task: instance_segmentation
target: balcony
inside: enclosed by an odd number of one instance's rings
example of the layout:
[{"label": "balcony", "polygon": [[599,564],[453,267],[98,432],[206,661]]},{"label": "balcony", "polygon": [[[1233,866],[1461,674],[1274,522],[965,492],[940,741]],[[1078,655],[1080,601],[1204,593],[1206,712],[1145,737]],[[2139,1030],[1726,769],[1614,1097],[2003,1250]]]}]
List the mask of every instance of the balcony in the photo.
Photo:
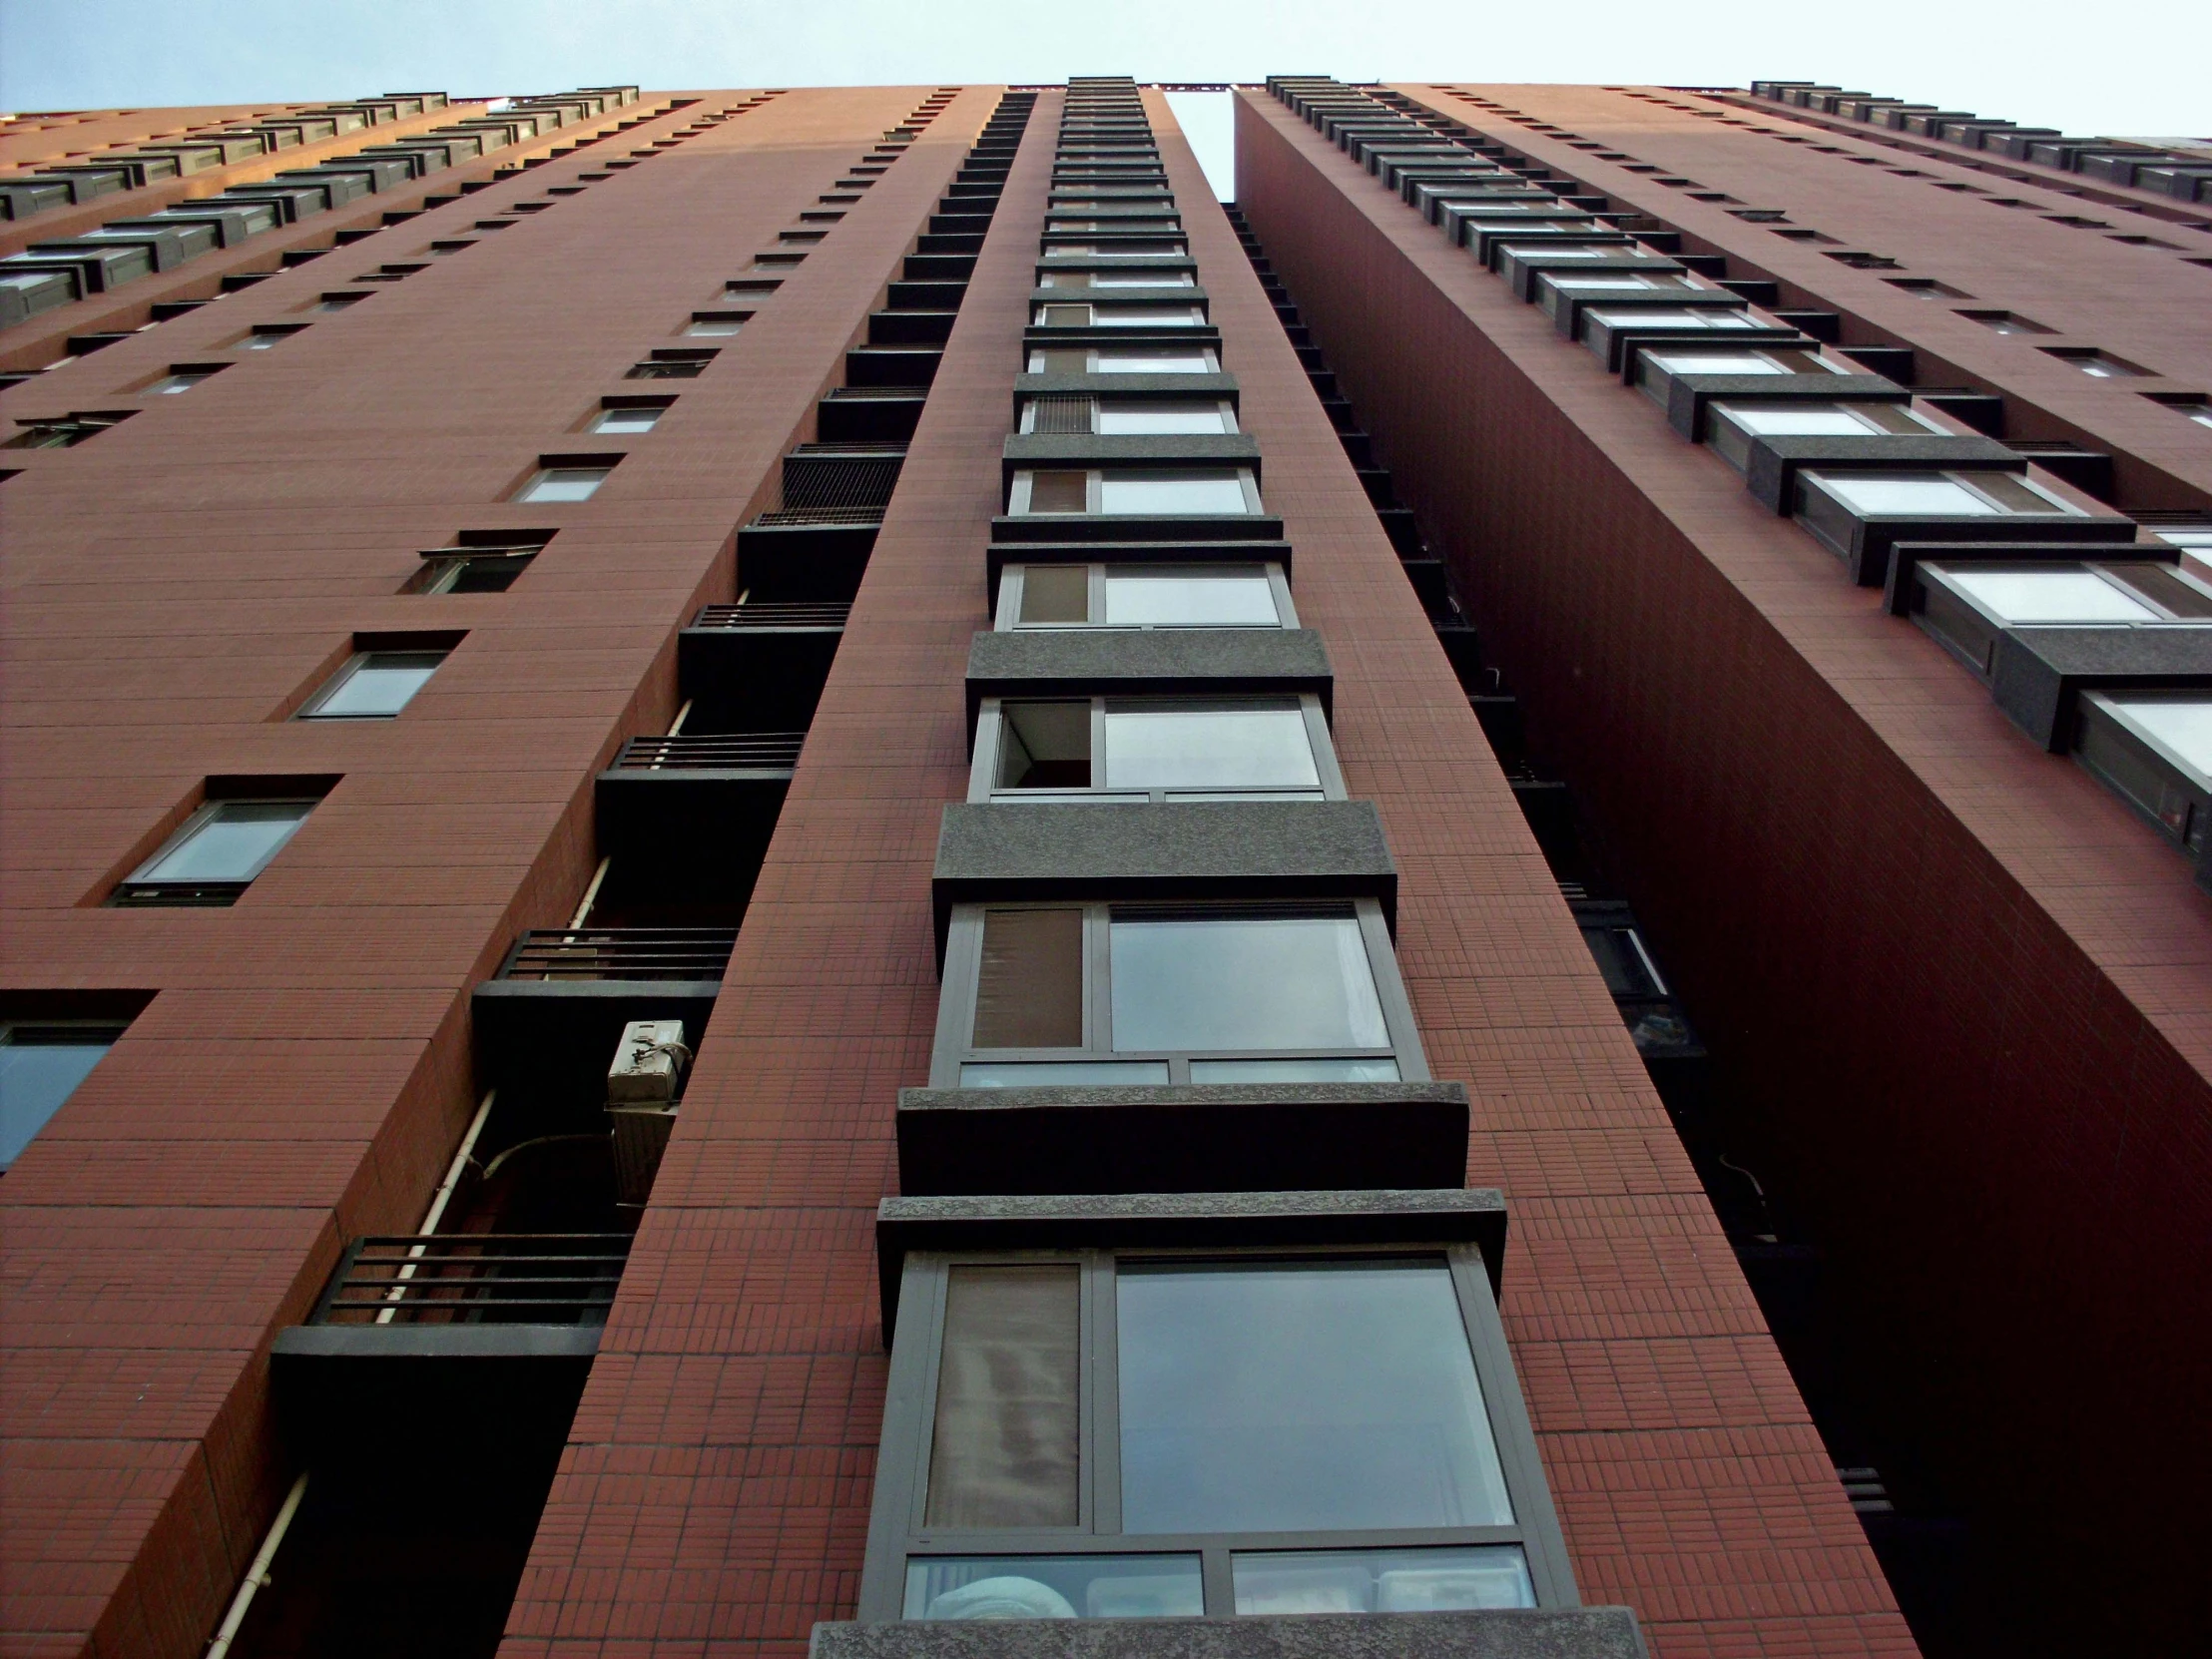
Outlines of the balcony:
[{"label": "balcony", "polygon": [[273,1379],[287,1416],[307,1443],[334,1442],[340,1449],[372,1421],[383,1431],[418,1423],[449,1433],[469,1422],[506,1436],[526,1421],[565,1423],[592,1363],[628,1257],[630,1235],[616,1234],[473,1234],[364,1237],[351,1241],[307,1321],[279,1332],[273,1349]]},{"label": "balcony", "polygon": [[688,1045],[698,1047],[736,941],[736,927],[592,926],[527,930],[517,939],[495,977],[474,987],[472,1010],[479,1087],[500,1089],[504,1101],[526,1110],[542,1135],[561,1133],[572,1127],[602,1129],[606,1064],[629,1021],[680,1018]]},{"label": "balcony", "polygon": [[850,605],[838,599],[706,606],[678,636],[678,672],[683,697],[694,706],[694,721],[713,731],[753,733],[803,733],[810,723],[844,632]]},{"label": "balcony", "polygon": [[[717,866],[726,877],[739,863],[756,870],[774,830],[806,739],[803,731],[635,738],[626,743],[615,763],[594,782],[597,834],[602,851],[626,868],[639,863],[713,876]],[[750,873],[741,884],[718,878],[711,883],[716,890],[736,887],[740,903],[751,885]]]}]

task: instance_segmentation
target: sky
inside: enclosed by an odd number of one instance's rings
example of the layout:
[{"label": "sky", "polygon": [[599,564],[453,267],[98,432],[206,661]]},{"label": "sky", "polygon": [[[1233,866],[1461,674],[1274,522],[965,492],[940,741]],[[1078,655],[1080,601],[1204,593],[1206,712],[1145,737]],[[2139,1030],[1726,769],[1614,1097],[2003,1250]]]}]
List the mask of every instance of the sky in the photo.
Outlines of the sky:
[{"label": "sky", "polygon": [[[1256,81],[1271,73],[1328,73],[1345,80],[1555,82],[1746,86],[1752,78],[1810,78],[2081,134],[2212,135],[2212,8],[2203,0],[2131,0],[2118,14],[2089,13],[2075,0],[1851,0],[1850,4],[1656,6],[1649,0],[1587,0],[1564,13],[1533,5],[1486,7],[1455,0],[1119,0],[1095,9],[1036,0],[0,0],[0,110],[326,99],[402,89],[442,89],[458,97],[556,91],[583,84],[633,83],[660,90],[771,86],[1060,81],[1072,74],[1129,74],[1148,82]],[[1226,100],[1177,102],[1216,187],[1229,195]]]}]

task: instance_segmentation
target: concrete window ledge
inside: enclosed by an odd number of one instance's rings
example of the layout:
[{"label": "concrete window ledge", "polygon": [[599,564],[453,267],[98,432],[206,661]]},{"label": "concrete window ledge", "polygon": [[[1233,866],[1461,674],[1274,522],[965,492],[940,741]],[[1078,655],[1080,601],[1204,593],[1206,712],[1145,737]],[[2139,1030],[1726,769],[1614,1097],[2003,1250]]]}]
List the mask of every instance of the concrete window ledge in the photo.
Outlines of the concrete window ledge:
[{"label": "concrete window ledge", "polygon": [[1581,1608],[1399,1614],[1174,1619],[961,1621],[817,1624],[812,1635],[809,1659],[1647,1659],[1633,1610],[1623,1607]]}]

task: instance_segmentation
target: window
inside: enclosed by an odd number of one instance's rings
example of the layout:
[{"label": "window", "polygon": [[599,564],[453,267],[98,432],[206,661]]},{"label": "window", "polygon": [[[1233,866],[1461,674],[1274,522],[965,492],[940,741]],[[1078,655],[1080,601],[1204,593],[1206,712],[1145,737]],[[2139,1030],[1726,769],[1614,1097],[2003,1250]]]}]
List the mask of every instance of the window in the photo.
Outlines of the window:
[{"label": "window", "polygon": [[370,295],[363,292],[331,292],[322,294],[308,309],[319,312],[333,313],[342,311]]},{"label": "window", "polygon": [[11,1022],[0,1026],[0,1172],[10,1167],[25,1147],[67,1101],[127,1027],[120,1021],[65,1020],[48,1022]]},{"label": "window", "polygon": [[1424,1248],[910,1252],[904,1257],[890,1391],[910,1417],[886,1426],[885,1487],[862,1596],[863,1619],[1100,1618],[1389,1612],[1514,1607],[1571,1599],[1548,1559],[1549,1514],[1478,1246],[1453,1244]]},{"label": "window", "polygon": [[1178,217],[1139,218],[1133,217],[1100,220],[1055,217],[1048,218],[1045,228],[1047,233],[1126,233],[1134,235],[1151,235],[1178,232],[1182,229]]},{"label": "window", "polygon": [[1044,701],[985,699],[979,716],[969,800],[991,802],[1343,799],[1344,792],[1317,697],[1309,696],[1260,699],[1068,699]]},{"label": "window", "polygon": [[1962,310],[1956,313],[1997,333],[2006,335],[2049,334],[2054,330],[2007,310]]},{"label": "window", "polygon": [[2207,832],[2208,804],[2212,804],[2212,701],[2201,692],[2166,692],[2117,695],[2086,691],[2079,697],[2075,760],[2131,804],[2168,838],[2202,857]]},{"label": "window", "polygon": [[174,365],[169,373],[144,388],[150,395],[172,395],[186,392],[212,377],[224,365]]},{"label": "window", "polygon": [[673,402],[673,397],[648,401],[641,399],[606,400],[601,410],[586,429],[594,433],[615,434],[638,434],[651,431]]},{"label": "window", "polygon": [[572,465],[550,465],[539,468],[512,496],[513,501],[542,504],[578,502],[589,500],[612,471],[612,464],[604,466]]},{"label": "window", "polygon": [[660,348],[652,351],[647,358],[634,364],[625,373],[625,378],[697,378],[717,355],[719,348]]},{"label": "window", "polygon": [[1924,628],[1984,678],[1993,671],[1995,644],[2002,628],[2015,625],[2119,626],[2176,623],[2212,624],[2212,586],[2173,565],[2149,561],[2122,560],[2109,562],[2020,563],[1918,563],[1913,570],[1912,612]]},{"label": "window", "polygon": [[1936,280],[1926,278],[1889,278],[1889,285],[1911,296],[1930,299],[1972,297],[1962,291]]},{"label": "window", "polygon": [[955,908],[932,1081],[939,1087],[998,1087],[1088,1083],[1384,1082],[1427,1077],[1379,905],[1363,900],[1337,905],[969,905]]},{"label": "window", "polygon": [[1025,433],[1095,433],[1101,435],[1229,434],[1238,431],[1234,405],[1226,399],[1096,398],[1059,396],[1026,399],[1019,429]]},{"label": "window", "polygon": [[2199,425],[2212,427],[2212,399],[2200,394],[2148,394],[2153,401],[2160,403]]},{"label": "window", "polygon": [[1211,347],[1085,347],[1036,348],[1030,352],[1027,372],[1060,374],[1097,373],[1158,374],[1174,373],[1201,374],[1219,372],[1219,360]]},{"label": "window", "polygon": [[1800,512],[1807,511],[1807,491],[1829,496],[1860,517],[1980,517],[2027,513],[2076,513],[2080,510],[2015,474],[1990,472],[1883,472],[1843,473],[1808,471],[1799,473]]},{"label": "window", "polygon": [[1045,249],[1046,256],[1100,258],[1178,256],[1187,254],[1187,244],[1180,239],[1149,241],[1133,240],[1107,244],[1095,244],[1050,240]]},{"label": "window", "polygon": [[685,335],[708,337],[737,335],[754,313],[748,311],[696,311],[684,331]]},{"label": "window", "polygon": [[243,350],[263,350],[272,349],[303,330],[306,325],[266,325],[257,327],[237,343],[237,348]]},{"label": "window", "polygon": [[1196,285],[1193,274],[1184,270],[1068,271],[1047,270],[1041,274],[1040,285],[1056,289],[1082,289],[1147,288],[1173,286],[1188,287]]},{"label": "window", "polygon": [[1871,437],[1881,435],[1942,435],[1942,429],[1901,403],[1850,403],[1808,399],[1770,402],[1741,401],[1715,402],[1708,409],[1707,442],[1741,471],[1749,468],[1751,445],[1762,436],[1799,436]]},{"label": "window", "polygon": [[426,595],[504,592],[511,587],[541,549],[533,547],[516,549],[489,549],[431,557],[408,591]]},{"label": "window", "polygon": [[117,904],[230,904],[250,884],[288,841],[316,805],[315,799],[235,799],[213,800],[199,810],[169,838],[165,845],[121,883],[114,898]]},{"label": "window", "polygon": [[998,623],[1000,629],[1088,627],[1142,628],[1296,627],[1286,575],[1280,565],[1009,565],[1000,577]]},{"label": "window", "polygon": [[2148,375],[2149,371],[2094,348],[2043,348],[2047,354],[2074,367],[2090,377],[2113,379]]},{"label": "window", "polygon": [[1203,326],[1207,320],[1203,308],[1195,305],[1114,305],[1047,303],[1036,307],[1033,320],[1036,325],[1058,327],[1180,327]]},{"label": "window", "polygon": [[1608,328],[1719,329],[1747,328],[1759,325],[1753,317],[1740,310],[1668,308],[1654,306],[1625,312],[1593,309],[1586,313],[1587,319]]},{"label": "window", "polygon": [[1249,470],[1241,468],[1191,469],[1178,470],[1080,471],[1066,470],[1019,471],[1014,476],[1009,510],[1012,515],[1067,514],[1217,516],[1257,513],[1262,510],[1257,486]]},{"label": "window", "polygon": [[436,671],[448,654],[442,650],[408,651],[360,651],[345,663],[298,713],[299,719],[360,720],[395,718]]}]

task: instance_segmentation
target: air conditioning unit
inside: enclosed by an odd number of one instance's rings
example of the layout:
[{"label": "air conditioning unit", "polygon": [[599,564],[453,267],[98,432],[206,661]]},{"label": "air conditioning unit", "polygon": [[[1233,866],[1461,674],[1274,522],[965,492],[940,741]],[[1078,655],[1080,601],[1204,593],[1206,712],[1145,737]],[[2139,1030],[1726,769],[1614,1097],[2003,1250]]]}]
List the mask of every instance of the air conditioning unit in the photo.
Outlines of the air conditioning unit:
[{"label": "air conditioning unit", "polygon": [[648,1199],[676,1119],[678,1090],[691,1057],[681,1020],[649,1020],[628,1023],[608,1074],[607,1106],[618,1186],[618,1201],[625,1206],[642,1207]]}]

